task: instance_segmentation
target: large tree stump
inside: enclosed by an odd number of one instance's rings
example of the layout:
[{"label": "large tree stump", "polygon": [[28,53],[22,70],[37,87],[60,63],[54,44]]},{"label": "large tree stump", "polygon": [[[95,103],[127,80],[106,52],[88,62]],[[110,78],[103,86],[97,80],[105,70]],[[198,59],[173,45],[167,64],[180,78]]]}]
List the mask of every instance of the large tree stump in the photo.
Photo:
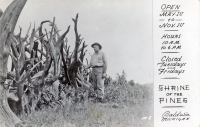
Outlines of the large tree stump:
[{"label": "large tree stump", "polygon": [[7,76],[7,64],[10,51],[11,40],[10,42],[10,40],[13,35],[13,32],[17,22],[19,16],[27,0],[14,0],[7,8],[0,18],[0,126],[3,127],[13,127],[17,124],[21,122],[19,118],[11,111],[7,102],[6,91],[3,86],[4,83]]}]

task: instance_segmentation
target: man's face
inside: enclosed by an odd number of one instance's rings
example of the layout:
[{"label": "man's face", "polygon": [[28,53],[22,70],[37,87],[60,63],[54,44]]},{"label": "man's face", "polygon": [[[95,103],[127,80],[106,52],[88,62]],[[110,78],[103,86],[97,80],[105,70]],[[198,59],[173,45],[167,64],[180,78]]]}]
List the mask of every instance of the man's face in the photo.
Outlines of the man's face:
[{"label": "man's face", "polygon": [[98,45],[94,45],[93,48],[95,52],[98,52],[100,49]]}]

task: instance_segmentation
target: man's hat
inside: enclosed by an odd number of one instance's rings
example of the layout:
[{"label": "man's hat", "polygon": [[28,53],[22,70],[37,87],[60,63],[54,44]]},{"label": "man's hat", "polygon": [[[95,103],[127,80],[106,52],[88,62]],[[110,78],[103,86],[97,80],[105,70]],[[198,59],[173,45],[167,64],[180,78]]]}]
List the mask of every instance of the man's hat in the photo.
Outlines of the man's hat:
[{"label": "man's hat", "polygon": [[95,46],[93,45],[98,45],[101,50],[102,48],[102,46],[98,43],[96,42],[92,44],[91,47]]}]

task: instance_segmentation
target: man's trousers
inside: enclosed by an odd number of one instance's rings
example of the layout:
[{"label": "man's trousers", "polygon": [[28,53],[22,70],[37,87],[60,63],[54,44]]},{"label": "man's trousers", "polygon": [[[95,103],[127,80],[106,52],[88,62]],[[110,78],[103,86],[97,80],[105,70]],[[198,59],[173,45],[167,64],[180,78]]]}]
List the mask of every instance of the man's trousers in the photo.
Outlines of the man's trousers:
[{"label": "man's trousers", "polygon": [[97,68],[92,68],[92,84],[94,87],[94,89],[97,95],[97,98],[102,99],[104,98],[104,78],[102,78],[103,72],[103,67],[95,67]]}]

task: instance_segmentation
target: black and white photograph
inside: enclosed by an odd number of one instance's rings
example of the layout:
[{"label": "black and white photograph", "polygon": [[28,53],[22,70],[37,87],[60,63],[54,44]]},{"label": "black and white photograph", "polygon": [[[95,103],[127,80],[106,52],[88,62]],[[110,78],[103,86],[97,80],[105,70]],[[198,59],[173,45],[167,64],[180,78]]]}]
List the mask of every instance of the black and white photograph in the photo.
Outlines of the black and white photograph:
[{"label": "black and white photograph", "polygon": [[200,127],[200,61],[199,57],[200,51],[200,0],[194,0],[105,0],[15,0],[0,0],[0,127]]}]

